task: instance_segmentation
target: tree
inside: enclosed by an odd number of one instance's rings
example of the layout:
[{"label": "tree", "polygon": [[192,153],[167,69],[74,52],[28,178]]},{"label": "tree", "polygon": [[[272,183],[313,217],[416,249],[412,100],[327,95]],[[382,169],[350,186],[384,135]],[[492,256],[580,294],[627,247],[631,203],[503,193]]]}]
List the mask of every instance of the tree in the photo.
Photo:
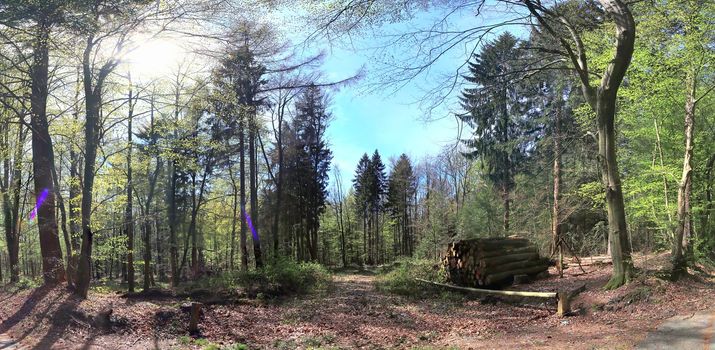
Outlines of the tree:
[{"label": "tree", "polygon": [[43,279],[46,284],[56,284],[64,281],[66,277],[62,259],[55,208],[55,188],[53,180],[54,156],[47,112],[47,101],[49,93],[49,54],[52,41],[52,32],[60,25],[64,24],[65,13],[75,5],[74,1],[23,1],[7,2],[0,11],[0,24],[12,28],[20,28],[30,35],[31,49],[29,54],[17,51],[19,62],[30,62],[27,72],[30,88],[30,124],[32,145],[34,182],[36,200],[43,203],[37,207],[37,215],[43,271]]},{"label": "tree", "polygon": [[403,153],[396,162],[389,176],[388,182],[387,199],[387,207],[396,223],[395,228],[395,235],[393,241],[393,251],[394,255],[399,255],[411,256],[414,250],[415,238],[412,231],[412,222],[411,211],[416,190],[417,185],[411,162],[408,156]]},{"label": "tree", "polygon": [[715,25],[709,20],[715,12],[715,7],[711,2],[692,0],[672,7],[667,5],[663,6],[659,15],[670,21],[670,30],[675,33],[669,46],[682,49],[682,53],[675,52],[672,58],[682,60],[680,75],[685,83],[684,124],[685,147],[681,179],[678,187],[677,214],[677,223],[672,251],[673,265],[673,275],[676,279],[686,272],[686,266],[692,258],[694,237],[692,207],[696,114],[696,109],[701,101],[715,89],[715,82],[707,82],[707,77],[713,73],[707,62],[712,62],[715,57],[715,49],[707,43],[712,41],[715,30]]},{"label": "tree", "polygon": [[[143,22],[151,11],[145,11],[149,8],[145,2],[138,0],[129,0],[119,3],[112,1],[96,0],[81,4],[80,10],[87,22],[78,29],[85,39],[85,45],[82,56],[82,81],[84,90],[86,119],[84,128],[85,144],[84,171],[82,189],[81,209],[82,243],[80,250],[76,288],[76,293],[86,299],[91,277],[91,261],[93,238],[91,223],[93,196],[93,189],[95,177],[97,151],[104,131],[100,120],[104,89],[107,78],[121,62],[122,49],[129,34]],[[115,39],[110,45],[111,56],[102,63],[95,65],[96,53],[109,38]]]},{"label": "tree", "polygon": [[305,167],[299,170],[304,188],[303,206],[306,216],[306,237],[311,260],[318,260],[318,234],[320,222],[320,215],[324,213],[327,194],[328,174],[333,153],[328,149],[325,137],[325,132],[332,116],[327,112],[327,99],[317,86],[308,86],[296,102],[296,115],[293,121],[293,129],[296,134],[297,145],[292,145],[300,150],[295,154],[304,159],[297,161]]},{"label": "tree", "polygon": [[[247,265],[247,250],[245,250],[246,224],[248,217],[258,217],[258,203],[257,180],[258,172],[257,155],[258,155],[256,142],[258,127],[256,119],[258,111],[263,105],[263,97],[259,96],[262,87],[265,83],[263,76],[266,70],[265,66],[256,61],[255,57],[248,44],[250,32],[244,32],[245,42],[241,45],[230,49],[218,70],[214,74],[219,89],[229,94],[233,106],[229,113],[223,116],[225,124],[229,126],[238,137],[240,173],[241,203],[240,207],[242,220],[241,233],[242,266]],[[257,268],[263,265],[262,254],[257,226],[252,226],[254,254]],[[245,192],[245,158],[247,150],[249,161],[249,191],[251,214],[246,211]],[[248,144],[246,151],[246,140]]]},{"label": "tree", "polygon": [[362,220],[363,242],[363,259],[366,259],[368,255],[367,239],[368,231],[367,221],[369,214],[370,202],[369,195],[373,179],[370,175],[371,162],[366,152],[364,153],[357,166],[353,180],[353,186],[355,193],[356,213]]},{"label": "tree", "polygon": [[479,157],[488,169],[487,174],[502,198],[503,204],[503,232],[509,232],[510,194],[514,187],[514,178],[523,166],[527,153],[529,141],[526,137],[530,132],[528,116],[529,106],[524,104],[525,98],[523,88],[514,82],[512,77],[519,69],[521,51],[518,46],[518,40],[507,31],[494,41],[483,46],[479,55],[475,55],[475,60],[469,64],[471,75],[464,78],[477,87],[464,89],[461,106],[466,112],[458,117],[474,129],[474,139],[464,141],[473,150],[468,156]]},{"label": "tree", "polygon": [[[144,270],[143,289],[148,290],[151,285],[153,275],[151,266],[151,242],[152,222],[151,218],[153,215],[152,205],[159,177],[163,168],[163,160],[159,153],[157,145],[160,136],[156,127],[155,114],[155,91],[151,92],[149,112],[150,117],[149,124],[137,135],[141,142],[139,147],[140,153],[146,157],[147,193],[145,199],[138,201],[141,213],[143,218],[141,227],[144,243]],[[154,170],[152,171],[151,162],[155,158]],[[159,254],[157,254],[157,267],[160,262]],[[157,242],[159,241],[159,232],[157,232]],[[159,250],[159,246],[157,243],[157,250]]]},{"label": "tree", "polygon": [[128,102],[127,151],[126,159],[127,165],[126,205],[125,212],[125,233],[127,237],[127,253],[126,257],[127,271],[128,292],[134,292],[135,277],[134,274],[134,233],[133,198],[132,161],[133,137],[133,131],[132,126],[134,115],[134,109],[138,95],[136,98],[132,89],[130,77],[129,82]]}]

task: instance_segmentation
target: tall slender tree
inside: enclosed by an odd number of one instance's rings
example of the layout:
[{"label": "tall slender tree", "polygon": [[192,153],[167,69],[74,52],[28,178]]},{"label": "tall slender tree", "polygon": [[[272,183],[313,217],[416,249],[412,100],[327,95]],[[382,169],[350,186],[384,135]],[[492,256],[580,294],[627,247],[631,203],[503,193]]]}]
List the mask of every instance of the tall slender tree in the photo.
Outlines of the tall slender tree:
[{"label": "tall slender tree", "polygon": [[514,74],[522,69],[519,67],[521,52],[517,38],[507,32],[502,34],[494,41],[483,46],[480,52],[469,65],[470,75],[465,78],[476,87],[464,89],[461,106],[466,112],[458,116],[473,129],[474,138],[464,141],[473,150],[468,156],[479,158],[486,167],[488,176],[501,197],[503,204],[503,231],[509,233],[511,193],[515,184],[514,177],[523,168],[524,160],[527,156],[529,127],[528,108],[525,104],[524,92],[520,85],[515,82]]}]

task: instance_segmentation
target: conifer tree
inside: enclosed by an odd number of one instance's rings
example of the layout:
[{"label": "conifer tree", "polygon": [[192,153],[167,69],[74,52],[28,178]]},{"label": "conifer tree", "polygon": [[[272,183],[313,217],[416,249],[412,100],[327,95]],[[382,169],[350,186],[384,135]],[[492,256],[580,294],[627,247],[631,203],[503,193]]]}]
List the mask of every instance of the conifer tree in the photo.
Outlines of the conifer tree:
[{"label": "conifer tree", "polygon": [[514,80],[514,75],[519,69],[519,59],[523,53],[519,48],[518,39],[508,32],[499,36],[496,40],[485,45],[469,64],[470,75],[464,78],[476,87],[464,89],[461,99],[461,105],[466,112],[458,116],[473,129],[473,138],[464,141],[473,150],[468,156],[480,158],[486,169],[486,173],[503,200],[503,230],[509,232],[510,195],[515,185],[514,178],[527,155],[528,143],[526,139],[529,109],[525,102],[523,89]]}]

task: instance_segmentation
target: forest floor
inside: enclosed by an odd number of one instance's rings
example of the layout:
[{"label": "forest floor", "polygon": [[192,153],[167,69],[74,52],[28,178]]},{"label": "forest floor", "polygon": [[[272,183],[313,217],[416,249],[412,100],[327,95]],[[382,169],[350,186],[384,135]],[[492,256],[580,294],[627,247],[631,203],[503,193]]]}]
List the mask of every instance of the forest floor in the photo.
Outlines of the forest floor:
[{"label": "forest floor", "polygon": [[[381,349],[386,348],[422,348],[495,349],[518,348],[555,349],[630,349],[640,342],[663,321],[676,315],[687,316],[706,311],[713,312],[715,296],[715,280],[711,274],[699,271],[677,284],[658,278],[658,271],[667,264],[667,255],[652,256],[638,256],[635,261],[641,272],[633,283],[614,291],[601,290],[609,277],[611,266],[606,264],[584,265],[585,274],[577,267],[568,268],[564,279],[554,276],[511,289],[550,291],[586,284],[587,290],[579,295],[573,303],[578,315],[562,318],[555,315],[555,302],[508,302],[503,300],[483,299],[452,293],[431,293],[406,297],[387,294],[376,289],[375,282],[378,276],[370,271],[349,271],[335,274],[333,286],[323,293],[281,300],[247,300],[225,305],[207,305],[200,325],[201,337],[189,337],[186,331],[189,315],[180,309],[185,299],[171,297],[127,298],[115,293],[94,291],[86,301],[75,298],[64,288],[24,290],[7,290],[0,293],[0,335],[10,335],[24,349],[239,349],[245,344],[250,349],[341,348]],[[110,325],[100,328],[92,316],[110,307],[114,310]]]}]

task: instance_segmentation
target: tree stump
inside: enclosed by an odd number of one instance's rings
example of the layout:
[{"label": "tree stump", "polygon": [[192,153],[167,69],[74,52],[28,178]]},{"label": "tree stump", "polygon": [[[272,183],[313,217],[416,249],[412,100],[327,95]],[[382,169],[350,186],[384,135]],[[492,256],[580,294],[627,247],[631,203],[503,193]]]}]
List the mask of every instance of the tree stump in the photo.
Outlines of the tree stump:
[{"label": "tree stump", "polygon": [[200,317],[201,313],[201,309],[203,305],[202,303],[194,302],[192,302],[191,305],[189,331],[191,334],[195,334],[199,333],[198,324]]},{"label": "tree stump", "polygon": [[570,297],[569,293],[565,290],[560,290],[557,295],[558,297],[557,314],[559,317],[563,317],[571,313],[570,306]]}]

